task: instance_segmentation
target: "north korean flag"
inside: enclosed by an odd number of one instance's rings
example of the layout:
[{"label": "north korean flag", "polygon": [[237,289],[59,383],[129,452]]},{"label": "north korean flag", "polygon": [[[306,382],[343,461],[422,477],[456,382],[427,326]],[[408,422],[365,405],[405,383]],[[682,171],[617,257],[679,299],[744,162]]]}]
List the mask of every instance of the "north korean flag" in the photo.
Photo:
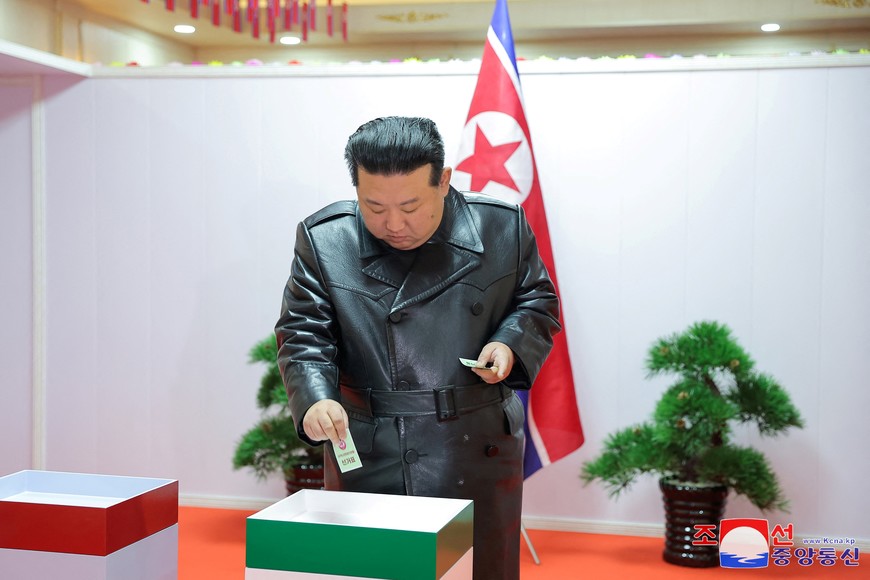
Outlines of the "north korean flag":
[{"label": "north korean flag", "polygon": [[[506,0],[497,0],[493,17],[489,28],[476,87],[473,95],[454,170],[453,185],[459,189],[485,193],[522,205],[536,237],[540,254],[558,291],[556,272],[545,210],[532,147],[531,137],[525,114]],[[567,455],[580,447],[584,439],[580,420],[564,324],[563,331],[556,335],[553,349],[530,391],[518,393],[526,408],[526,441],[523,476],[528,477],[542,467]]]}]

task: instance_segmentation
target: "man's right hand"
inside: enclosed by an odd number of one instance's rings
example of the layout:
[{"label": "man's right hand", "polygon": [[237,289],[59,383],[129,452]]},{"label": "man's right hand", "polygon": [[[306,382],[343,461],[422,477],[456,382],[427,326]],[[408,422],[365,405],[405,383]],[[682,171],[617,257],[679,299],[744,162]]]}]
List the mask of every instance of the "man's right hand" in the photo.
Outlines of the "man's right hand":
[{"label": "man's right hand", "polygon": [[309,407],[303,419],[303,429],[306,435],[313,441],[322,441],[329,440],[336,445],[347,437],[348,417],[346,411],[337,401],[329,399],[323,399]]}]

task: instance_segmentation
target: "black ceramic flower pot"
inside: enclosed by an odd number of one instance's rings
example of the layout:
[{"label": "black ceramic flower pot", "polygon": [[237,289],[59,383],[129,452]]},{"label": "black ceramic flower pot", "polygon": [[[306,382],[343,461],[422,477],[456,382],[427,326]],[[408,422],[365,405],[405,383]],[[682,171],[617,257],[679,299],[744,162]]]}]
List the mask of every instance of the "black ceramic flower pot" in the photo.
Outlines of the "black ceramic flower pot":
[{"label": "black ceramic flower pot", "polygon": [[[672,564],[693,567],[711,567],[719,564],[718,548],[719,524],[723,514],[728,492],[727,487],[722,485],[705,485],[674,481],[662,478],[659,483],[662,491],[666,516],[664,560]],[[714,525],[717,543],[708,545],[696,545],[697,524]]]}]

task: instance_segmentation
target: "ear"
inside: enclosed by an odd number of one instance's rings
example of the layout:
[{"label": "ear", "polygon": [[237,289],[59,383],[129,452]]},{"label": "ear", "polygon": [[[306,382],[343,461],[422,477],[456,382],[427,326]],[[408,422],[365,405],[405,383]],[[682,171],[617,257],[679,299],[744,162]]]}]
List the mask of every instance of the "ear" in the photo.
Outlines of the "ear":
[{"label": "ear", "polygon": [[442,189],[442,194],[444,195],[448,194],[450,182],[452,175],[452,168],[448,167],[445,167],[442,172],[439,184],[439,188]]}]

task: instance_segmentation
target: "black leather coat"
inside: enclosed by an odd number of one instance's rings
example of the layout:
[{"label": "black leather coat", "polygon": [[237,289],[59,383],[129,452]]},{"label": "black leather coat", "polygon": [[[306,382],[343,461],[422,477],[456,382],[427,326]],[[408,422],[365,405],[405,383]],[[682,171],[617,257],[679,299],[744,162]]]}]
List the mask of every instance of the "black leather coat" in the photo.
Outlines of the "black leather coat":
[{"label": "black leather coat", "polygon": [[[429,242],[412,251],[397,251],[373,237],[365,227],[355,201],[336,202],[304,220],[298,227],[294,260],[276,330],[279,346],[279,364],[301,437],[301,420],[309,406],[325,397],[342,401],[349,414],[351,431],[364,467],[342,474],[330,449],[326,456],[326,489],[474,499],[474,579],[517,579],[522,488],[523,408],[513,389],[529,389],[552,346],[552,335],[559,331],[558,301],[522,209],[486,196],[460,193],[452,188],[446,196],[443,221]],[[491,340],[506,343],[515,353],[515,366],[500,386],[484,385],[473,372],[459,364],[459,357],[476,359],[482,347]],[[462,387],[454,392],[429,393],[449,386]],[[379,404],[379,395],[400,397]],[[401,410],[410,391],[411,407]]]}]

